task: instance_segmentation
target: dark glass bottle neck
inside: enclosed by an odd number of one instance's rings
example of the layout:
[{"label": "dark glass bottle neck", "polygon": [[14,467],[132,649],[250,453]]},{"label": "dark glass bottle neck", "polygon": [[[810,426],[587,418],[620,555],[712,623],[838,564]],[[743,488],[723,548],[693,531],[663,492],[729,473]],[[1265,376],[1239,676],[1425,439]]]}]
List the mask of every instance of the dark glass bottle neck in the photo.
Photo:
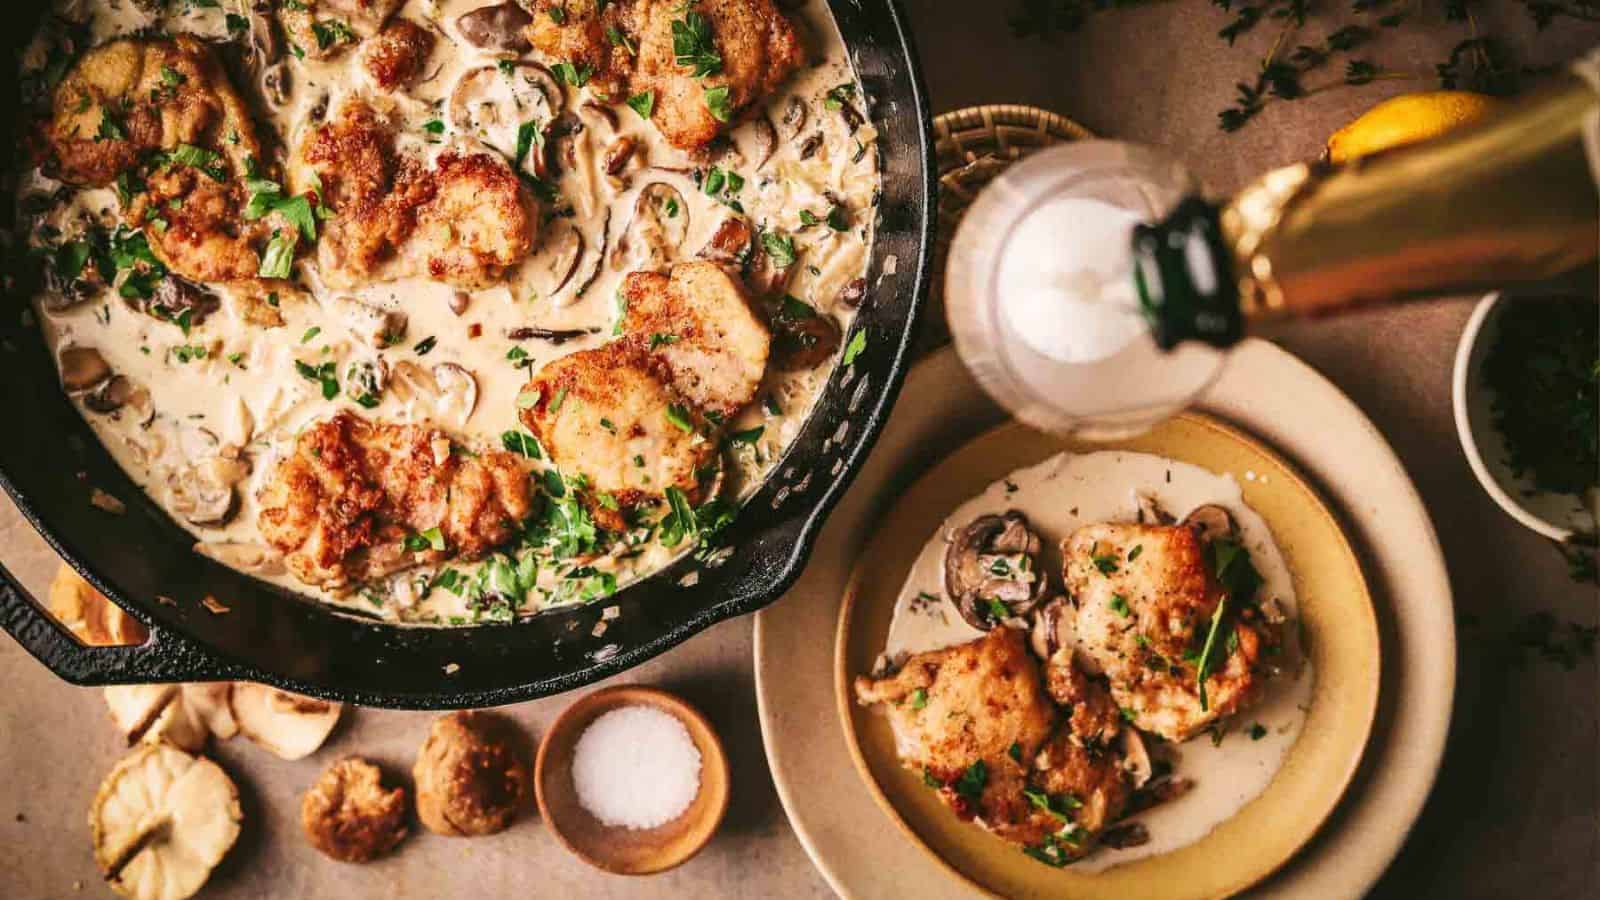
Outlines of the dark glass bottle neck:
[{"label": "dark glass bottle neck", "polygon": [[1157,224],[1136,226],[1132,235],[1133,269],[1141,310],[1159,347],[1169,350],[1185,340],[1196,340],[1226,348],[1243,338],[1244,326],[1231,257],[1222,240],[1217,207],[1193,194],[1181,201],[1169,216]]}]

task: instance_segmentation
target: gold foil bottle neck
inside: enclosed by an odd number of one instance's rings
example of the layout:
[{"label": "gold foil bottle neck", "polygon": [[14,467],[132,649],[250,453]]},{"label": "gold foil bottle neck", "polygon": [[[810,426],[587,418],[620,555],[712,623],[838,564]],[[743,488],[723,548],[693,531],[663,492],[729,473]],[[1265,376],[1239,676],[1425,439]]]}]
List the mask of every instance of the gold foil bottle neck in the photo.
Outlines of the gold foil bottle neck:
[{"label": "gold foil bottle neck", "polygon": [[1225,244],[1233,256],[1241,309],[1246,316],[1255,317],[1282,309],[1284,305],[1283,293],[1273,278],[1272,260],[1260,253],[1263,243],[1277,226],[1290,202],[1301,192],[1313,176],[1310,164],[1299,163],[1270,172],[1241,191],[1221,212],[1219,222]]}]

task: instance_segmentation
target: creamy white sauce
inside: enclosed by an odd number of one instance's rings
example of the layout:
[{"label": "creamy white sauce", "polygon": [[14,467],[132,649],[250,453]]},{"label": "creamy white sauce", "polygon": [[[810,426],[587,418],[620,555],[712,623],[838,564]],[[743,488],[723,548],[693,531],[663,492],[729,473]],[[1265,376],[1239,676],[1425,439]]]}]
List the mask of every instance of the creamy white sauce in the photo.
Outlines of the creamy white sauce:
[{"label": "creamy white sauce", "polygon": [[[632,219],[637,192],[653,181],[671,182],[683,196],[688,227],[675,258],[692,258],[736,200],[754,226],[790,232],[799,258],[786,291],[836,319],[847,334],[854,310],[835,302],[846,283],[865,274],[880,181],[873,126],[851,129],[823,103],[830,89],[857,81],[825,2],[811,0],[795,17],[806,20],[810,64],[769,98],[765,108],[775,122],[792,96],[805,99],[810,116],[800,138],[819,132],[824,139],[809,159],[800,159],[799,140],[780,140],[774,156],[757,170],[752,154],[756,125],[745,123],[731,133],[735,149],[716,163],[746,179],[738,194],[709,197],[687,175],[647,169],[703,167],[664,142],[653,126],[619,103],[615,130],[594,116],[574,139],[578,163],[555,186],[573,213],[545,221],[534,254],[502,283],[471,294],[460,316],[449,309],[456,288],[416,277],[333,291],[322,284],[314,249],[300,259],[296,273],[308,292],[277,297],[284,326],[269,328],[245,321],[240,300],[228,286],[214,286],[223,307],[187,333],[130,307],[113,291],[62,310],[34,304],[49,347],[93,346],[117,373],[150,390],[154,420],[92,412],[76,400],[86,419],[129,476],[197,537],[197,549],[266,548],[257,528],[257,492],[305,425],[343,410],[390,423],[431,422],[473,449],[499,449],[503,432],[520,430],[515,399],[530,374],[559,356],[610,340],[620,312],[613,298],[625,274],[650,263],[635,240],[630,255],[611,253]],[[329,60],[289,59],[290,103],[268,115],[265,142],[281,144],[275,158],[286,168],[320,107],[332,116],[349,96],[390,97],[401,123],[400,149],[431,157],[447,149],[514,153],[517,121],[486,123],[469,134],[453,127],[448,99],[463,74],[510,57],[478,50],[456,37],[455,19],[491,0],[409,0],[396,14],[435,28],[439,37],[416,85],[384,95],[370,84],[358,45]],[[728,434],[765,426],[760,439],[726,451],[724,495],[748,498],[801,429],[834,363],[785,374],[770,366],[757,401],[726,426]],[[415,569],[368,589],[338,594],[301,585],[277,567],[241,569],[287,589],[399,622],[465,624],[476,619],[459,595],[425,586],[434,569]],[[121,0],[64,0],[59,8],[81,21],[87,12],[93,44],[152,26],[225,41],[227,12],[243,12],[243,0],[223,0],[222,7],[151,15]],[[186,465],[218,453],[237,448],[251,470],[238,487],[239,511],[223,526],[194,525],[176,512],[171,486]],[[471,412],[423,398],[403,399],[392,385],[399,366],[431,367],[453,362],[474,376],[478,398]],[[91,220],[113,231],[121,219],[115,190],[80,190],[36,219],[31,243],[50,245],[37,226],[54,227],[70,240]],[[613,554],[580,562],[615,575],[619,587],[655,572],[681,552],[652,542],[634,548],[620,543]],[[406,336],[389,347],[376,348],[349,325],[348,301],[406,313]],[[350,364],[383,361],[392,387],[368,410],[347,394]],[[620,178],[605,175],[597,162],[612,141],[625,135],[639,142],[635,160]],[[561,344],[508,338],[510,328],[591,329],[592,333]],[[330,401],[295,363],[334,363],[342,393]],[[824,216],[833,200],[850,210],[849,230],[801,226],[801,209]],[[585,242],[576,273],[555,291],[565,267],[563,230],[579,231]],[[61,187],[36,171],[24,174],[19,200]],[[592,99],[586,91],[565,87],[567,111]],[[531,612],[553,601],[534,590],[520,609]],[[541,587],[551,589],[562,574],[551,569],[542,573]],[[433,122],[447,122],[443,135],[429,129]],[[464,576],[475,564],[451,563]],[[510,92],[495,88],[490,95],[509,100]]]},{"label": "creamy white sauce", "polygon": [[[1219,504],[1230,510],[1239,528],[1240,539],[1263,580],[1258,596],[1263,601],[1278,600],[1292,624],[1286,628],[1285,672],[1269,680],[1261,702],[1240,712],[1227,726],[1219,745],[1207,733],[1180,745],[1152,748],[1157,754],[1168,753],[1176,774],[1196,782],[1191,792],[1133,818],[1147,825],[1151,838],[1145,845],[1121,850],[1101,847],[1071,869],[1090,872],[1176,850],[1200,839],[1265,791],[1301,731],[1312,693],[1313,672],[1300,650],[1296,630],[1297,608],[1292,579],[1265,521],[1244,503],[1238,482],[1230,475],[1149,454],[1119,451],[1103,451],[1084,454],[1062,453],[1036,465],[1012,473],[951,512],[923,547],[898,596],[884,652],[888,658],[965,643],[983,635],[965,622],[943,595],[942,568],[946,544],[953,532],[980,515],[1015,509],[1024,513],[1043,543],[1041,566],[1053,573],[1061,572],[1060,542],[1082,525],[1110,521],[1137,521],[1137,495],[1151,497],[1161,509],[1179,518],[1200,505]],[[1266,730],[1259,739],[1251,739],[1252,726],[1258,723]]]}]

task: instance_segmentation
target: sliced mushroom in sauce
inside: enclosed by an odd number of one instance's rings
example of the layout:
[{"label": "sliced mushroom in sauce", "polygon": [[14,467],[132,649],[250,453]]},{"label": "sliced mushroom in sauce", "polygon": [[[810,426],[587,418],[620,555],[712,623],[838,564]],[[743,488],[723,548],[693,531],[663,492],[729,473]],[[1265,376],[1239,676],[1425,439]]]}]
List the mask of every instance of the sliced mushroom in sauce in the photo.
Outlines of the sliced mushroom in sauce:
[{"label": "sliced mushroom in sauce", "polygon": [[955,531],[946,546],[943,569],[945,593],[966,622],[976,628],[986,631],[1000,624],[1023,623],[1048,590],[1048,581],[1040,564],[1041,541],[1021,512],[1011,510],[999,515],[982,515]]}]

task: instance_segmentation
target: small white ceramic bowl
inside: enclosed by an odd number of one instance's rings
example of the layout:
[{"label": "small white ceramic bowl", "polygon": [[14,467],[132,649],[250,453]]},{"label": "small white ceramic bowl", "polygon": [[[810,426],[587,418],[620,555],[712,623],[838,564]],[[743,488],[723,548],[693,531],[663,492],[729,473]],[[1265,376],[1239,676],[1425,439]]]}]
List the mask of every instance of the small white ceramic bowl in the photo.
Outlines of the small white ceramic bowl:
[{"label": "small white ceramic bowl", "polygon": [[1484,490],[1507,513],[1524,526],[1552,540],[1564,542],[1580,527],[1592,527],[1592,517],[1573,496],[1534,491],[1529,481],[1515,477],[1504,461],[1507,455],[1502,437],[1493,424],[1490,412],[1491,391],[1484,386],[1481,374],[1482,364],[1498,335],[1498,317],[1505,307],[1506,295],[1498,292],[1484,297],[1473,310],[1460,340],[1454,362],[1452,393],[1454,418],[1460,442],[1469,463]]}]

